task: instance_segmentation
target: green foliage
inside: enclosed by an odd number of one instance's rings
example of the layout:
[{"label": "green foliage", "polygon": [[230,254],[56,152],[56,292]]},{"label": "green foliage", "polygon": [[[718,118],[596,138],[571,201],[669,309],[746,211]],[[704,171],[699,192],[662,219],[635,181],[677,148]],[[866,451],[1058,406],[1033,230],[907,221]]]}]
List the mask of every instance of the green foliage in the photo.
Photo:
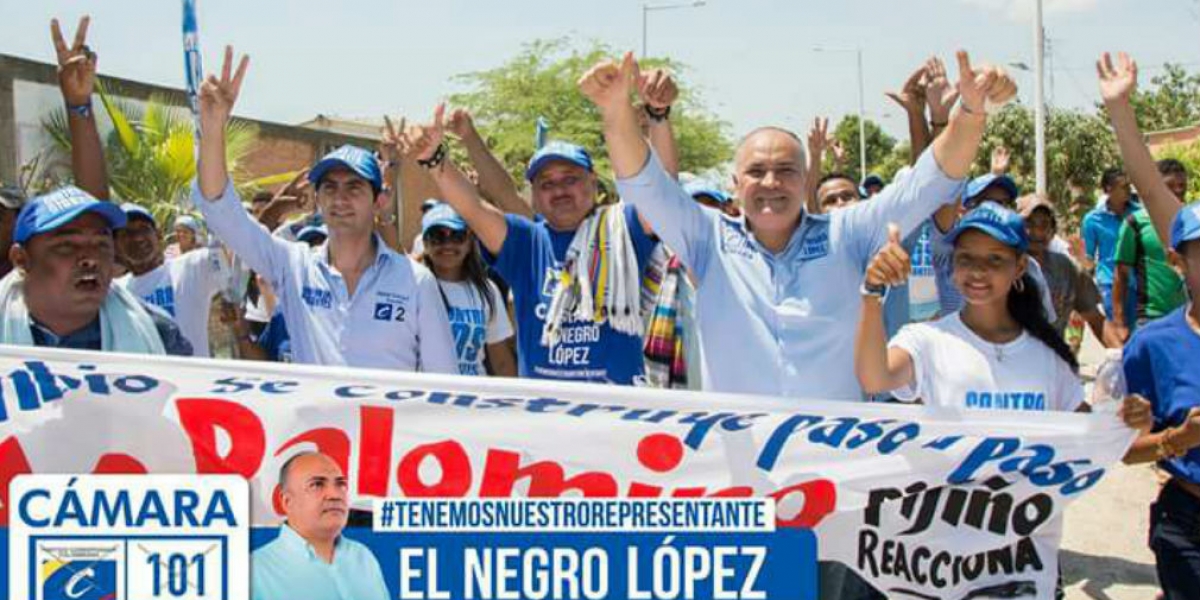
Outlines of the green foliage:
[{"label": "green foliage", "polygon": [[[1103,169],[1121,163],[1114,137],[1104,116],[1077,111],[1051,108],[1048,115],[1046,136],[1047,170],[1047,192],[1062,215],[1070,215],[1079,196],[1091,197]],[[1025,193],[1033,193],[1036,183],[1035,163],[1036,157],[1033,112],[1027,107],[1017,104],[1010,104],[989,118],[987,129],[976,160],[975,175],[989,172],[992,149],[999,145],[1005,146],[1010,152],[1010,174]]]},{"label": "green foliage", "polygon": [[1162,73],[1150,79],[1150,85],[1138,90],[1131,99],[1140,128],[1146,132],[1180,128],[1194,125],[1200,122],[1200,74],[1189,73],[1181,65],[1166,63]]},{"label": "green foliage", "polygon": [[[873,173],[882,175],[889,170],[892,175],[908,161],[906,155],[899,164],[893,154],[897,141],[890,136],[875,122],[867,119],[864,125],[868,175]],[[860,173],[860,158],[859,120],[857,115],[845,115],[834,129],[833,136],[845,150],[845,155],[843,172],[858,181],[862,180],[864,175]],[[826,172],[832,168],[832,164],[828,164]],[[884,178],[890,182],[890,175]]]},{"label": "green foliage", "polygon": [[[582,48],[563,38],[554,40],[539,40],[526,45],[520,54],[495,69],[461,75],[454,79],[468,87],[468,91],[450,96],[451,105],[468,109],[493,152],[518,181],[522,181],[525,166],[535,150],[535,125],[538,117],[544,117],[550,124],[550,138],[570,141],[584,146],[592,153],[601,175],[610,171],[603,140],[601,118],[596,108],[578,91],[577,81],[584,72],[603,59],[616,56],[610,47],[594,42]],[[680,166],[683,171],[700,172],[717,166],[731,159],[733,146],[728,134],[728,125],[707,111],[697,93],[687,87],[682,77],[683,66],[666,60],[645,60],[642,69],[661,67],[670,69],[680,89],[680,95],[671,115],[680,155]]]},{"label": "green foliage", "polygon": [[[114,128],[105,141],[105,155],[111,190],[119,200],[139,203],[151,210],[162,227],[171,222],[177,214],[190,210],[190,189],[196,174],[193,126],[190,114],[183,107],[171,104],[162,97],[152,97],[142,105],[113,93],[102,83],[97,86],[103,108]],[[257,126],[236,120],[228,125],[226,153],[231,175],[240,192],[245,196],[253,191],[254,182],[248,182],[240,164],[253,148],[257,137]],[[71,144],[65,111],[57,111],[43,121],[43,128],[52,139],[61,154],[70,156]]]}]

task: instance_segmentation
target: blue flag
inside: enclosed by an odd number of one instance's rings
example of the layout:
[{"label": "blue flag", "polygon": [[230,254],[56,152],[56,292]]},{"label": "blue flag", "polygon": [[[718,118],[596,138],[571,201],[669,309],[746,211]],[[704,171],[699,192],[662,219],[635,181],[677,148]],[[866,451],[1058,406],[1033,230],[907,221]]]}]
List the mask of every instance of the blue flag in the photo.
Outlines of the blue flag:
[{"label": "blue flag", "polygon": [[548,121],[543,117],[539,116],[536,123],[535,145],[536,149],[540,149],[545,145],[550,127]]},{"label": "blue flag", "polygon": [[200,85],[203,79],[203,73],[199,48],[198,25],[196,14],[196,0],[183,0],[183,12],[182,29],[187,93],[195,124],[195,132],[197,140],[200,134],[199,119],[199,103],[198,94]]}]

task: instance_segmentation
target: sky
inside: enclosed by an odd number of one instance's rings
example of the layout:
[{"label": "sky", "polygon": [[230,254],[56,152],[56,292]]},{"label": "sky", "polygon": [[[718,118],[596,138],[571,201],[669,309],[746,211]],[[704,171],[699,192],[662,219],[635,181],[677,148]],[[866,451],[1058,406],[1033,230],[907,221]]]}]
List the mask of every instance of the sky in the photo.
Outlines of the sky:
[{"label": "sky", "polygon": [[[245,117],[294,124],[321,114],[374,119],[386,113],[426,119],[439,99],[462,89],[452,76],[500,66],[530,40],[551,38],[594,39],[619,49],[639,50],[642,42],[642,0],[443,0],[435,2],[407,0],[197,0],[205,68],[217,69],[225,43],[251,55],[251,65],[236,113]],[[816,115],[837,119],[858,109],[858,87],[853,48],[863,49],[866,114],[899,138],[907,131],[902,113],[883,94],[900,86],[912,70],[933,53],[944,57],[954,77],[953,52],[963,46],[977,62],[1032,64],[1032,0],[710,0],[700,7],[649,12],[648,54],[669,56],[688,67],[682,78],[699,91],[705,103],[738,134],[766,123],[804,130]],[[1200,71],[1200,0],[1046,0],[1045,24],[1050,44],[1048,95],[1055,106],[1090,108],[1098,98],[1094,61],[1103,50],[1126,50],[1141,63],[1145,83],[1169,60]],[[178,87],[183,83],[179,0],[0,0],[0,53],[54,62],[48,22],[59,17],[71,36],[80,15],[92,15],[89,45],[100,55],[100,73]],[[1022,100],[1028,102],[1033,92],[1032,74],[1014,69]],[[814,51],[816,45],[850,51]]]}]

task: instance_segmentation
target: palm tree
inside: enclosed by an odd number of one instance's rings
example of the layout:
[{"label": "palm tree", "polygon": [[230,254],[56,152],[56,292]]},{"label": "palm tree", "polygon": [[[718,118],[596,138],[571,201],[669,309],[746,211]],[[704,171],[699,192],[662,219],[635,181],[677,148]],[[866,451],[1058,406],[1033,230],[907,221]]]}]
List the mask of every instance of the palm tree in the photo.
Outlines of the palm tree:
[{"label": "palm tree", "polygon": [[[97,89],[105,111],[114,127],[105,143],[110,187],[116,197],[123,201],[135,202],[150,209],[161,227],[170,224],[180,212],[190,212],[190,191],[196,174],[195,145],[191,115],[183,106],[170,103],[167,99],[156,95],[143,104],[110,94],[103,82],[98,82]],[[256,142],[258,131],[256,125],[236,120],[230,122],[226,135],[226,154],[231,176],[244,198],[262,185],[264,181],[248,181],[242,163]],[[65,110],[59,110],[43,120],[42,126],[62,153],[70,155],[71,143]]]}]

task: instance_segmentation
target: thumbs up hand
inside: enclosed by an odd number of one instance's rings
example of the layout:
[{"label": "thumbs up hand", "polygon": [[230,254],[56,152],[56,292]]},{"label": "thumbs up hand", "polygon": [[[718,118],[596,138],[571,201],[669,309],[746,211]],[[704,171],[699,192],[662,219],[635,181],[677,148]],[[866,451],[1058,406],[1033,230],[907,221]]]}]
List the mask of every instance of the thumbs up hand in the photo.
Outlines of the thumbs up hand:
[{"label": "thumbs up hand", "polygon": [[626,53],[621,63],[609,60],[600,63],[588,70],[577,82],[582,93],[603,112],[619,106],[623,103],[629,104],[632,91],[636,88],[641,78],[639,67],[631,52]]},{"label": "thumbs up hand", "polygon": [[911,271],[911,261],[909,255],[902,246],[899,227],[893,223],[888,225],[888,241],[878,252],[869,264],[866,274],[866,284],[874,286],[897,286],[905,283]]}]

